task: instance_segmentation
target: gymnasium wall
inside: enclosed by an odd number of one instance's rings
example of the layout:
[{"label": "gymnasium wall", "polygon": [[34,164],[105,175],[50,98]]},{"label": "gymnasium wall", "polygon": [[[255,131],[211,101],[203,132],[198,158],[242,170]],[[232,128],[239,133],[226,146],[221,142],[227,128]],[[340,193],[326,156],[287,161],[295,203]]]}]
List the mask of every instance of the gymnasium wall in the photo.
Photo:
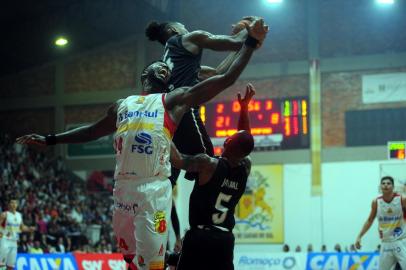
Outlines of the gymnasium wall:
[{"label": "gymnasium wall", "polygon": [[[322,167],[322,197],[311,197],[311,164],[283,164],[283,204],[284,242],[276,245],[236,245],[236,251],[243,252],[281,252],[283,243],[289,244],[292,251],[299,244],[304,252],[308,244],[312,244],[315,251],[320,251],[321,245],[325,243],[328,251],[333,251],[334,245],[338,243],[343,249],[353,244],[369,214],[372,200],[379,195],[379,178],[387,172],[381,172],[381,164],[391,164],[401,169],[406,169],[406,164],[401,162],[381,161],[340,162],[324,163]],[[178,183],[176,201],[182,232],[188,227],[188,205],[189,195],[193,187],[193,183],[182,178]],[[363,247],[361,251],[374,251],[379,243],[377,223],[376,220],[362,240]],[[401,182],[396,182],[397,189],[402,189]]]}]

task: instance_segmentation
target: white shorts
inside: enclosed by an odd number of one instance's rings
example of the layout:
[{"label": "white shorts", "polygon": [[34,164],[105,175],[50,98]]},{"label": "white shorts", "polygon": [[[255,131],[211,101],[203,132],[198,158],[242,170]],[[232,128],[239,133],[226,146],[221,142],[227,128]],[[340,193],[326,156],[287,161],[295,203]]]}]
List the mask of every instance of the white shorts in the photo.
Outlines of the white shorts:
[{"label": "white shorts", "polygon": [[380,253],[379,268],[381,270],[387,270],[392,268],[396,263],[397,262],[399,263],[402,269],[406,269],[406,238],[404,239],[398,240],[391,242],[382,242],[381,245]]},{"label": "white shorts", "polygon": [[159,270],[164,269],[164,260],[168,236],[168,226],[171,213],[172,201],[172,188],[169,179],[159,180],[155,179],[135,180],[122,180],[116,181],[113,193],[114,201],[113,226],[116,238],[121,252],[125,258],[131,258],[138,270]]},{"label": "white shorts", "polygon": [[1,240],[0,238],[0,267],[6,266],[10,267],[14,267],[16,262],[17,252],[17,245],[16,241],[14,241],[2,238]]}]

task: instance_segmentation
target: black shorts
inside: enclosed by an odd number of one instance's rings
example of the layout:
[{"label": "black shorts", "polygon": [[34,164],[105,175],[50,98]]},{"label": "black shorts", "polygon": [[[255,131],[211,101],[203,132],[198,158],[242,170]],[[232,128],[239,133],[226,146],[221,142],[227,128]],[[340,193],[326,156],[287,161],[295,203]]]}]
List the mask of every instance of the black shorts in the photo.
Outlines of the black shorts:
[{"label": "black shorts", "polygon": [[234,270],[233,260],[234,244],[234,235],[230,232],[225,232],[218,230],[192,229],[186,233],[182,246],[182,250],[178,264],[177,270]]},{"label": "black shorts", "polygon": [[[210,156],[214,155],[213,145],[208,134],[200,117],[198,108],[195,108],[184,114],[182,119],[178,126],[173,138],[173,141],[180,153],[190,155],[194,155],[202,153],[205,153]],[[170,178],[173,185],[175,184],[179,174],[179,170],[172,167],[172,174]],[[196,175],[188,173],[184,177],[191,180],[196,179]]]}]

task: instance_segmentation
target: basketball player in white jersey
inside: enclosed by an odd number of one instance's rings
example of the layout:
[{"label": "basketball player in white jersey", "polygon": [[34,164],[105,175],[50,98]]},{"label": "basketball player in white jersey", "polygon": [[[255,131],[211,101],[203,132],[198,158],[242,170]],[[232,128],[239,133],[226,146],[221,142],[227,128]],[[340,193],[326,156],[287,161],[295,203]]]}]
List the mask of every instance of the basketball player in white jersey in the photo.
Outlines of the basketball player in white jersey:
[{"label": "basketball player in white jersey", "polygon": [[191,87],[182,87],[165,94],[171,74],[169,67],[162,61],[155,62],[144,69],[141,77],[143,88],[141,96],[130,96],[125,99],[119,100],[110,107],[104,117],[94,124],[58,134],[43,136],[36,134],[27,135],[17,139],[17,143],[28,144],[51,145],[65,143],[81,143],[94,140],[115,132],[116,167],[115,174],[113,226],[118,243],[125,260],[130,264],[130,269],[147,270],[164,270],[164,259],[167,240],[167,224],[172,204],[172,188],[168,178],[171,172],[170,161],[171,139],[183,115],[193,106],[197,106],[210,100],[235,82],[249,61],[254,50],[265,39],[268,29],[261,18],[247,26],[249,34],[236,59],[227,71],[222,75],[215,76]]},{"label": "basketball player in white jersey", "polygon": [[11,199],[9,202],[9,206],[8,210],[0,214],[0,268],[6,266],[8,270],[14,269],[17,255],[17,244],[19,237],[20,232],[31,232],[35,231],[35,227],[27,227],[23,222],[21,213],[17,211],[18,204],[16,199]]},{"label": "basketball player in white jersey", "polygon": [[381,177],[381,184],[380,184],[382,195],[372,201],[371,212],[356,240],[356,248],[361,249],[361,238],[369,229],[376,217],[378,218],[379,226],[379,232],[382,243],[381,242],[379,269],[382,270],[388,270],[393,268],[398,262],[403,269],[406,269],[406,224],[405,220],[406,212],[406,198],[394,192],[394,182],[393,178],[389,176]]}]

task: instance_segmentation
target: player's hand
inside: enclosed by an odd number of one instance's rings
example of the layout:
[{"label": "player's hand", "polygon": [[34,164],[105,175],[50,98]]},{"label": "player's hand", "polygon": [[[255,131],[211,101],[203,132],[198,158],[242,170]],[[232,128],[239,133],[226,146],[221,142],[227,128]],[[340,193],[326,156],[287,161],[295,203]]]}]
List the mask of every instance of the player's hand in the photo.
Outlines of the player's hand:
[{"label": "player's hand", "polygon": [[174,247],[174,251],[177,252],[181,252],[182,247],[182,243],[181,239],[177,239]]},{"label": "player's hand", "polygon": [[269,28],[268,26],[264,24],[264,22],[263,18],[258,18],[250,24],[246,23],[245,24],[247,28],[248,34],[252,37],[258,40],[261,45],[264,40],[269,30]]},{"label": "player's hand", "polygon": [[356,249],[361,249],[361,239],[359,238],[357,238],[355,244]]},{"label": "player's hand", "polygon": [[20,137],[16,139],[16,143],[23,144],[31,145],[35,145],[46,146],[45,136],[43,136],[36,134],[32,134],[28,135],[25,135]]},{"label": "player's hand", "polygon": [[241,97],[241,93],[239,93],[237,94],[239,105],[240,103],[241,108],[248,108],[248,106],[252,98],[255,94],[255,89],[251,83],[248,83],[246,87],[246,90],[244,98]]}]

